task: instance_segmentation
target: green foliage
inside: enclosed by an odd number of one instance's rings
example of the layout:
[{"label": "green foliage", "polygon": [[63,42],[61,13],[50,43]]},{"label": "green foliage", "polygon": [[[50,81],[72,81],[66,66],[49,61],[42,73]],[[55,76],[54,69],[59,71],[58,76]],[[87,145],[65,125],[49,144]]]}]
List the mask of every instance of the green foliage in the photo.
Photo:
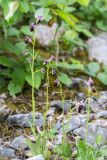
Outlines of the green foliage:
[{"label": "green foliage", "polygon": [[70,86],[71,82],[71,80],[65,73],[61,73],[61,71],[58,76],[59,81],[68,86]]}]

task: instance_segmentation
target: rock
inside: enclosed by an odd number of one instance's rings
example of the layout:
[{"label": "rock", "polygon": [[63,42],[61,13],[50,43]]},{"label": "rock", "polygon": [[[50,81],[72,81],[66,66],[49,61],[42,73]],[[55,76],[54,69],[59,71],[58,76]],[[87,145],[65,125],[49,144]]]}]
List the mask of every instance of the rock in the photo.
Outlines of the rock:
[{"label": "rock", "polygon": [[[43,46],[49,46],[52,41],[54,40],[54,35],[55,37],[57,27],[58,27],[56,23],[55,23],[50,27],[46,25],[40,24],[37,25],[37,29],[36,38],[40,45]],[[59,30],[57,34],[58,37],[60,37],[60,36],[64,31],[64,29],[59,29]]]},{"label": "rock", "polygon": [[93,58],[102,63],[105,65],[107,64],[107,33],[100,33],[100,34],[91,38],[87,41],[88,47],[89,58],[92,59],[93,59]]},{"label": "rock", "polygon": [[70,88],[80,90],[83,88],[84,90],[84,88],[88,88],[88,84],[87,80],[81,79],[83,78],[72,78],[72,83]]},{"label": "rock", "polygon": [[6,99],[7,97],[6,93],[2,93],[1,95],[0,93],[0,99]]},{"label": "rock", "polygon": [[58,100],[54,100],[50,102],[50,107],[53,107],[57,109],[58,110],[63,110],[64,107],[64,112],[67,112],[71,107],[72,109],[72,101],[70,100],[65,100],[64,103],[62,101]]},{"label": "rock", "polygon": [[5,148],[2,146],[0,146],[0,156],[1,158],[5,157],[9,158],[13,158],[17,155],[15,155],[15,150],[14,150],[10,148]]},{"label": "rock", "polygon": [[12,142],[10,145],[12,148],[17,149],[22,149],[20,150],[24,149],[23,150],[27,148],[26,139],[23,135],[16,137]]},{"label": "rock", "polygon": [[[86,140],[88,144],[95,145],[96,145],[95,142],[96,144],[96,140],[98,136],[102,136],[103,140],[101,140],[102,145],[104,142],[105,141],[107,140],[107,128],[102,127],[98,125],[95,123],[89,123],[88,126],[87,136]],[[83,126],[79,128],[74,130],[73,133],[79,135],[83,140],[85,138],[86,134],[86,126]]]},{"label": "rock", "polygon": [[[101,111],[101,105],[95,100],[97,99],[91,98],[90,99],[89,105],[91,110],[95,112],[99,111],[100,109]],[[88,105],[88,104],[87,103],[87,105]]]},{"label": "rock", "polygon": [[[66,122],[66,125],[64,122],[64,129],[66,133],[69,132],[73,131],[73,130],[85,125],[87,121],[87,117],[88,119],[87,115],[75,115],[71,116],[71,117],[70,121]],[[61,124],[61,126],[58,131],[58,132],[62,132],[63,131],[62,126]],[[94,115],[92,114],[90,114],[90,119],[91,121],[94,117]]]},{"label": "rock", "polygon": [[100,95],[97,99],[96,97],[97,102],[102,106],[107,103],[107,91],[103,91],[99,93]]},{"label": "rock", "polygon": [[6,121],[7,118],[10,112],[10,108],[9,110],[6,104],[5,106],[5,100],[4,99],[6,98],[6,94],[2,93],[4,94],[0,94],[0,122]]},{"label": "rock", "polygon": [[47,112],[47,116],[53,116],[55,112],[55,108],[50,108]]},{"label": "rock", "polygon": [[[30,114],[20,114],[12,115],[8,117],[7,122],[13,125],[18,125],[24,127],[31,127],[32,123],[32,113],[28,113]],[[41,113],[37,112],[35,114],[35,126],[38,126],[39,128],[43,126],[43,117]]]},{"label": "rock", "polygon": [[40,155],[26,159],[27,160],[45,160],[42,155]]},{"label": "rock", "polygon": [[101,111],[96,114],[95,115],[95,119],[102,118],[107,118],[107,111]]}]

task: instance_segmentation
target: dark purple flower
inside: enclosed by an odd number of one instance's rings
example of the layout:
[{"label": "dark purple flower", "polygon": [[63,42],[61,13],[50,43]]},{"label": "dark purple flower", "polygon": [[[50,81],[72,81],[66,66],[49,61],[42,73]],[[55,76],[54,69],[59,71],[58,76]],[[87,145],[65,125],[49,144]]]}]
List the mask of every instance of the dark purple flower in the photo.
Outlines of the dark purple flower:
[{"label": "dark purple flower", "polygon": [[31,23],[30,26],[30,31],[33,32],[35,30],[36,24],[37,23]]},{"label": "dark purple flower", "polygon": [[32,40],[29,36],[25,36],[25,39],[24,40],[26,44],[33,42],[32,41]]},{"label": "dark purple flower", "polygon": [[90,87],[93,87],[94,86],[94,82],[92,78],[90,76],[88,82],[88,83]]},{"label": "dark purple flower", "polygon": [[86,100],[84,99],[80,101],[81,102],[77,104],[78,109],[78,113],[81,113],[81,111],[86,109]]},{"label": "dark purple flower", "polygon": [[49,59],[45,60],[44,60],[43,64],[48,64],[53,61],[55,61],[55,57],[52,55]]},{"label": "dark purple flower", "polygon": [[56,87],[60,85],[60,83],[58,79],[57,79],[55,80],[54,81],[54,86]]},{"label": "dark purple flower", "polygon": [[44,60],[43,65],[44,65],[47,64],[45,65],[49,64],[49,60]]}]

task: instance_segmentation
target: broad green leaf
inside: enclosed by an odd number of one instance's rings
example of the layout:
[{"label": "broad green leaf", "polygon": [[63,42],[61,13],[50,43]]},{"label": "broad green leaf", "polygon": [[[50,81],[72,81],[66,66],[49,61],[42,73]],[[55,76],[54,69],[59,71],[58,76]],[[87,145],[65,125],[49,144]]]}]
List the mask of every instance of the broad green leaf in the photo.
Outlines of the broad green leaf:
[{"label": "broad green leaf", "polygon": [[12,96],[21,92],[23,87],[24,86],[21,86],[17,84],[16,84],[12,81],[10,81],[10,83],[8,85],[9,94]]},{"label": "broad green leaf", "polygon": [[68,86],[72,85],[71,84],[71,79],[66,75],[68,74],[63,73],[59,73],[58,77],[59,81]]},{"label": "broad green leaf", "polygon": [[13,53],[15,52],[15,46],[10,42],[6,40],[2,40],[4,41],[0,41],[0,49],[1,47],[4,51],[8,52]]},{"label": "broad green leaf", "polygon": [[78,21],[78,19],[74,16],[72,14],[66,13],[60,10],[57,9],[52,11],[56,13],[54,14],[56,14],[60,17],[66,22],[73,27],[75,26]]},{"label": "broad green leaf", "polygon": [[7,15],[6,14],[5,18],[8,22],[10,19],[14,14],[18,8],[19,6],[19,4],[17,0],[10,2],[9,5],[9,11]]},{"label": "broad green leaf", "polygon": [[5,56],[0,56],[0,64],[7,67],[12,67],[13,65],[12,61],[7,57]]},{"label": "broad green leaf", "polygon": [[73,38],[74,40],[78,35],[76,31],[74,30],[67,30],[64,35],[63,38],[68,41],[71,42]]},{"label": "broad green leaf", "polygon": [[[42,76],[41,72],[38,72],[34,74],[34,86],[33,87],[37,89],[39,89],[41,83],[42,77]],[[33,85],[32,81],[32,77],[31,73],[29,74],[27,74],[26,79],[27,83],[32,86]]]},{"label": "broad green leaf", "polygon": [[10,36],[18,36],[20,33],[21,32],[17,29],[13,27],[9,28],[7,33],[9,37]]},{"label": "broad green leaf", "polygon": [[107,73],[105,72],[100,72],[97,76],[98,79],[105,85],[107,85]]},{"label": "broad green leaf", "polygon": [[26,44],[23,42],[19,42],[15,44],[15,54],[20,54],[24,52],[26,48]]},{"label": "broad green leaf", "polygon": [[88,6],[90,1],[91,0],[77,0],[77,2],[84,6]]},{"label": "broad green leaf", "polygon": [[19,3],[19,8],[22,12],[27,13],[29,11],[30,7],[29,6],[29,2],[25,0],[20,0]]},{"label": "broad green leaf", "polygon": [[26,74],[23,67],[17,66],[19,67],[15,68],[11,76],[12,80],[15,84],[23,86],[25,81]]},{"label": "broad green leaf", "polygon": [[96,73],[100,70],[100,66],[99,63],[95,62],[91,62],[87,65],[86,66],[84,71],[86,71],[84,72],[92,76],[96,76]]},{"label": "broad green leaf", "polygon": [[80,63],[76,64],[69,64],[65,62],[59,62],[56,64],[57,66],[58,67],[69,70],[83,70],[84,69],[84,65]]},{"label": "broad green leaf", "polygon": [[29,26],[25,25],[21,27],[21,33],[23,33],[25,35],[32,36],[33,34],[34,33],[30,32],[30,30]]}]

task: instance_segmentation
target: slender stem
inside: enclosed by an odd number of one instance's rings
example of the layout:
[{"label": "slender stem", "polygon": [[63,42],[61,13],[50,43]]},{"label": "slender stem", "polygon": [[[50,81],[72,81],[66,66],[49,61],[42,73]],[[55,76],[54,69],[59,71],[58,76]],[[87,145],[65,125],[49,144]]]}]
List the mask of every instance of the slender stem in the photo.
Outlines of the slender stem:
[{"label": "slender stem", "polygon": [[35,43],[35,39],[34,37],[33,48],[32,61],[31,73],[32,75],[32,104],[33,118],[33,126],[35,129],[35,103],[34,90],[34,80],[35,82],[34,73],[34,59],[35,61],[34,56],[35,52],[34,54]]},{"label": "slender stem", "polygon": [[90,100],[91,96],[90,91],[90,87],[88,90],[88,98],[87,111],[87,115],[86,128],[85,141],[86,144],[88,132],[88,124],[90,117]]},{"label": "slender stem", "polygon": [[47,129],[46,128],[46,120],[47,112],[49,108],[49,68],[50,64],[47,64],[46,77],[46,112],[44,114],[44,123],[43,130]]}]

